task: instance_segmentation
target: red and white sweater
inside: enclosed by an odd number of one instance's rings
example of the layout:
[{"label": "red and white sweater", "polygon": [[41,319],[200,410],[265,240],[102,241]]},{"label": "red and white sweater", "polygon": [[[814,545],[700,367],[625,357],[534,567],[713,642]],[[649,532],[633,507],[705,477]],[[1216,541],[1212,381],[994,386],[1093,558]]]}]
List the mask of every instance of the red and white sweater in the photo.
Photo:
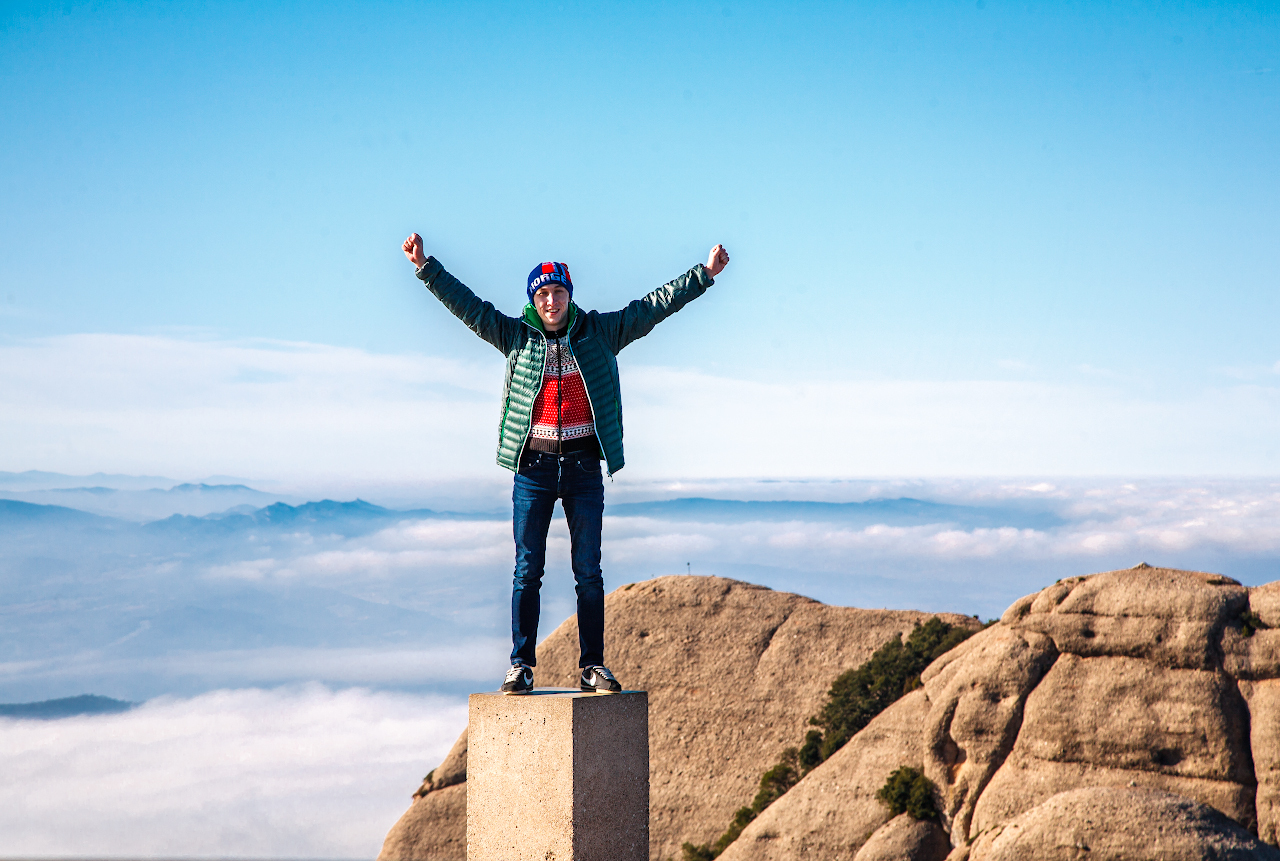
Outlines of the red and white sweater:
[{"label": "red and white sweater", "polygon": [[528,447],[543,451],[576,450],[588,447],[584,443],[595,436],[593,414],[576,360],[570,351],[567,338],[555,338],[547,341],[547,354],[542,386],[535,400]]}]

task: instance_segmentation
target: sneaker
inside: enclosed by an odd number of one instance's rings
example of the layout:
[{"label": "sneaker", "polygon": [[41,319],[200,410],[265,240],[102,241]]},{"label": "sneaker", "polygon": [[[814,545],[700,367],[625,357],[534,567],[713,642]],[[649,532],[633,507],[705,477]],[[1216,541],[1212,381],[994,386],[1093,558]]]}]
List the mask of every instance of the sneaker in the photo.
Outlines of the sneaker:
[{"label": "sneaker", "polygon": [[591,666],[583,669],[580,681],[580,690],[585,691],[603,692],[608,693],[619,692],[623,689],[620,684],[609,670],[602,666]]},{"label": "sneaker", "polygon": [[516,664],[511,666],[500,689],[505,694],[510,695],[529,694],[533,688],[533,669],[523,664]]}]

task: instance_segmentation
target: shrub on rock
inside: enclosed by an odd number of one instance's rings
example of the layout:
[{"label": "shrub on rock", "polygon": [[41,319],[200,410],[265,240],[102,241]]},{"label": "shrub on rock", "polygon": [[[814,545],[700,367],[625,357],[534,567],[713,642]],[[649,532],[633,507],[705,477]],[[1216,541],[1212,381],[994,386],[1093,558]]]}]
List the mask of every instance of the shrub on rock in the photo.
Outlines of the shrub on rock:
[{"label": "shrub on rock", "polygon": [[910,767],[903,767],[896,770],[890,775],[885,784],[876,794],[876,798],[889,807],[894,815],[906,813],[916,820],[936,820],[939,814],[935,802],[936,787],[921,771]]}]

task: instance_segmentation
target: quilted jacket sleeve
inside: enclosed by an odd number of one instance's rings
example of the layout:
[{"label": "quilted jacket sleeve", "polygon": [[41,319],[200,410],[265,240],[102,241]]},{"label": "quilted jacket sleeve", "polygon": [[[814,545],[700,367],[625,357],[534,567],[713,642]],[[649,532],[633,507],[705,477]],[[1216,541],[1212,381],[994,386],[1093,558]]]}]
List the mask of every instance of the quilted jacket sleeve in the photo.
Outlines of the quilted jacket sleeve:
[{"label": "quilted jacket sleeve", "polygon": [[687,273],[644,296],[631,302],[624,309],[599,315],[600,322],[611,350],[616,354],[633,341],[647,334],[660,322],[681,309],[689,302],[701,295],[714,283],[713,278],[702,264],[698,264]]},{"label": "quilted jacket sleeve", "polygon": [[429,257],[416,274],[424,283],[429,291],[439,299],[445,307],[478,335],[505,354],[509,352],[523,325],[519,319],[510,317],[497,310],[492,303],[482,300],[457,279],[446,271],[434,257]]}]

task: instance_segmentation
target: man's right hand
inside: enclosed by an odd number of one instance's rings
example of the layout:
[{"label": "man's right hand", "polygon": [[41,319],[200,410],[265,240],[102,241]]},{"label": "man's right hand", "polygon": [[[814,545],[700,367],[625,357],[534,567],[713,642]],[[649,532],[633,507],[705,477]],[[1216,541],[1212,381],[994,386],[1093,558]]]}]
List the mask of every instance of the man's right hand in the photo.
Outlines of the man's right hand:
[{"label": "man's right hand", "polygon": [[420,268],[426,262],[426,258],[423,252],[423,242],[421,237],[416,233],[412,233],[405,241],[401,247],[410,262],[414,264],[416,268]]}]

